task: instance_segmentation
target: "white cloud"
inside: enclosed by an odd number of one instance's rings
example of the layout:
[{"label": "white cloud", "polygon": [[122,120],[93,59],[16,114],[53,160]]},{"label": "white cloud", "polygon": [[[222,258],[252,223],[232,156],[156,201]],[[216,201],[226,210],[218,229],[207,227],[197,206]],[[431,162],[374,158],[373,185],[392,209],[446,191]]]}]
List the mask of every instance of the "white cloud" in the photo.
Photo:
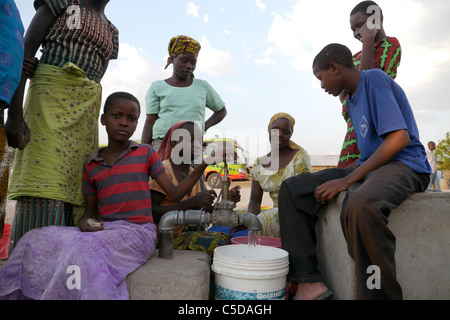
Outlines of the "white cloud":
[{"label": "white cloud", "polygon": [[266,6],[266,4],[262,3],[262,0],[256,0],[256,2],[255,0],[256,4],[261,11],[263,12],[265,10]]},{"label": "white cloud", "polygon": [[209,18],[208,14],[205,14],[204,17],[204,22],[207,24],[209,22]]},{"label": "white cloud", "polygon": [[202,36],[201,43],[202,48],[198,60],[197,69],[203,72],[217,76],[233,74],[236,69],[236,66],[231,54],[229,51],[224,51],[217,49],[213,48],[209,42],[206,36]]},{"label": "white cloud", "polygon": [[253,61],[257,64],[272,64],[276,63],[276,59],[274,58],[273,58],[275,51],[273,47],[269,47],[266,51],[262,53],[263,58],[258,58]]},{"label": "white cloud", "polygon": [[[119,91],[126,91],[136,96],[140,102],[141,106],[141,115],[137,129],[133,139],[139,140],[145,120],[145,98],[147,91],[150,86],[151,82],[167,78],[171,75],[171,70],[163,70],[163,67],[154,65],[145,56],[145,52],[141,49],[133,46],[127,43],[120,43],[119,58],[111,61],[108,69],[104,77],[101,82],[103,90],[102,95],[103,104],[106,99],[111,93]],[[100,129],[99,137],[101,143],[107,143],[107,136],[103,126],[99,125]],[[163,60],[161,65],[165,64]]]},{"label": "white cloud", "polygon": [[[308,10],[305,10],[304,1],[298,1],[294,6],[291,12],[281,15],[274,15],[273,23],[267,37],[268,42],[275,45],[276,49],[283,54],[293,57],[292,67],[297,70],[310,70],[312,58],[318,51],[326,45],[332,42],[339,42],[345,38],[341,35],[350,34],[350,29],[345,23],[333,23],[337,17],[343,17],[344,20],[350,10],[339,2],[326,0],[328,1],[312,2],[308,4]],[[328,23],[329,27],[323,28],[324,21]],[[320,13],[320,20],[317,19],[317,15],[312,13]]]},{"label": "white cloud", "polygon": [[199,10],[200,6],[195,5],[193,2],[189,2],[186,6],[186,13],[189,15],[193,16],[197,18],[199,17]]}]

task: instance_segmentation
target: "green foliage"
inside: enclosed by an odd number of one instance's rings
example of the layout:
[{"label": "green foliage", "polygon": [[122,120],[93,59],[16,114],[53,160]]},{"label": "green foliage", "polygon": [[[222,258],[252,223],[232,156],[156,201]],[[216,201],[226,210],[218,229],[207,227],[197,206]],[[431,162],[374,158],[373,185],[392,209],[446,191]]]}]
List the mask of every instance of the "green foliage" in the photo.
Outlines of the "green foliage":
[{"label": "green foliage", "polygon": [[450,134],[448,131],[446,134],[446,138],[442,140],[441,139],[437,145],[435,152],[436,158],[436,160],[439,165],[439,170],[445,170],[450,169]]}]

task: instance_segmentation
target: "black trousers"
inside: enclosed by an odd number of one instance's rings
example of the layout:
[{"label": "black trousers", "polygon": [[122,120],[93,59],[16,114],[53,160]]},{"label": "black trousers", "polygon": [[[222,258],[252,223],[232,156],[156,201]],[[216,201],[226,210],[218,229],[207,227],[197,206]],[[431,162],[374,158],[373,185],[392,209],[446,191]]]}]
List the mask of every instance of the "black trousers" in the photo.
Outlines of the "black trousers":
[{"label": "black trousers", "polygon": [[[417,174],[409,167],[400,162],[392,162],[370,173],[360,181],[349,188],[344,201],[340,217],[344,236],[347,242],[348,252],[355,262],[355,269],[358,299],[402,299],[402,289],[396,278],[395,253],[396,238],[387,226],[390,212],[415,192],[421,192],[426,189],[429,181],[429,176],[424,174]],[[318,268],[316,249],[317,238],[316,233],[316,226],[318,215],[323,205],[315,199],[314,192],[318,186],[330,180],[342,178],[351,173],[355,169],[346,169],[334,168],[311,174],[304,174],[288,179],[282,183],[279,193],[279,214],[282,248],[289,252],[290,270],[288,277],[291,282],[307,283],[324,281],[322,275]],[[381,273],[381,289],[369,289],[367,283],[369,266],[378,266]]]}]

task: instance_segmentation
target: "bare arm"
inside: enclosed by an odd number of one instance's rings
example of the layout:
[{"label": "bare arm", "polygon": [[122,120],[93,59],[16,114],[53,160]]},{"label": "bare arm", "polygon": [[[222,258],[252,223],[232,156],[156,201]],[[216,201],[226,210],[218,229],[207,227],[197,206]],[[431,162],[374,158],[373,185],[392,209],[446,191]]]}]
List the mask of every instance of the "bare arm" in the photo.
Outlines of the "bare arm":
[{"label": "bare arm", "polygon": [[83,232],[92,232],[99,231],[104,229],[103,223],[101,223],[101,225],[97,227],[95,226],[91,226],[88,222],[89,218],[90,219],[97,221],[98,215],[98,207],[97,200],[96,196],[88,195],[85,196],[86,204],[86,208],[85,212],[83,216],[78,223],[79,228]]},{"label": "bare arm", "polygon": [[177,202],[181,201],[184,196],[188,193],[197,182],[200,178],[206,168],[207,168],[208,164],[203,160],[202,164],[198,165],[189,175],[187,178],[177,185],[175,185],[167,174],[167,173],[160,174],[156,179],[157,182],[167,196],[173,201]]},{"label": "bare arm", "polygon": [[203,208],[207,211],[211,211],[214,200],[217,196],[214,190],[201,192],[190,198],[185,200],[168,205],[161,206],[160,204],[164,199],[167,196],[157,191],[151,190],[152,204],[152,214],[154,219],[157,224],[165,213],[176,210],[184,211],[185,210],[199,210]]},{"label": "bare arm", "polygon": [[[22,71],[21,80],[12,99],[8,112],[8,118],[5,127],[7,133],[7,137],[9,145],[14,148],[18,148],[21,150],[25,147],[29,140],[30,133],[28,127],[23,118],[23,102],[25,87],[27,79],[27,74]],[[55,18],[51,12],[47,5],[41,5],[34,16],[27,30],[24,40],[25,49],[24,50],[24,58],[30,59],[34,58],[35,55],[46,35]]]},{"label": "bare arm", "polygon": [[257,215],[260,213],[261,209],[261,205],[264,192],[259,183],[260,182],[254,181],[252,179],[251,191],[250,200],[248,206],[248,212]]},{"label": "bare arm", "polygon": [[213,113],[210,118],[206,120],[205,125],[205,131],[217,124],[219,123],[226,117],[227,113],[225,106],[221,109],[222,110]]},{"label": "bare arm", "polygon": [[146,144],[151,144],[153,141],[153,127],[155,123],[158,118],[158,114],[148,114],[146,117],[145,125],[144,126],[141,139],[141,143]]},{"label": "bare arm", "polygon": [[389,162],[393,157],[410,144],[410,139],[407,130],[400,130],[388,134],[383,142],[368,160],[346,177],[340,179],[328,181],[317,188],[315,192],[315,196],[317,200],[323,203],[331,200],[339,194],[340,192],[345,191],[354,183],[362,179],[364,176]]},{"label": "bare arm", "polygon": [[363,44],[361,56],[361,61],[359,69],[360,71],[374,69],[375,67],[375,61],[374,44],[375,38],[377,34],[377,30],[368,28],[366,23],[361,27],[360,31],[361,37],[361,41]]}]

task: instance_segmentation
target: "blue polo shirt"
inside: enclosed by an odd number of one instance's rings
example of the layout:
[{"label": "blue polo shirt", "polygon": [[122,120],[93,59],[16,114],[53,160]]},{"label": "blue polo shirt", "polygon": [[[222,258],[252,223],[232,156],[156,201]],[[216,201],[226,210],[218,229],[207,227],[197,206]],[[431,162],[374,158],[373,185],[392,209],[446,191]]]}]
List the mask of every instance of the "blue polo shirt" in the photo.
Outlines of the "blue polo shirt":
[{"label": "blue polo shirt", "polygon": [[354,95],[349,97],[347,104],[350,117],[354,126],[357,139],[357,143],[361,153],[361,157],[358,165],[362,165],[378,148],[389,133],[401,130],[407,130],[411,141],[410,145],[397,154],[391,161],[400,161],[409,166],[417,173],[431,174],[431,168],[427,160],[425,148],[420,141],[419,132],[414,115],[404,91],[398,84],[382,71],[378,69],[362,71],[360,78],[360,82]]}]

